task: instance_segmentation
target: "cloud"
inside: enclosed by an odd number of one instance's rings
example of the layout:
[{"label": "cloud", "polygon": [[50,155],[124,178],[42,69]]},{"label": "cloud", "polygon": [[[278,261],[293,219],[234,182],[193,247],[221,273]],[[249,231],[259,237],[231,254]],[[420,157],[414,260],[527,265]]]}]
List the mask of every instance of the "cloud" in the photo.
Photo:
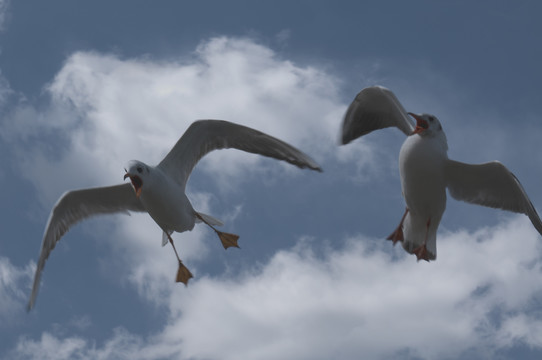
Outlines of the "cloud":
[{"label": "cloud", "polygon": [[[453,358],[468,350],[501,349],[519,340],[536,347],[541,338],[532,339],[529,329],[541,327],[540,319],[529,317],[529,304],[540,296],[541,287],[540,280],[541,270],[539,238],[527,219],[522,217],[492,229],[483,229],[471,234],[464,232],[440,236],[440,257],[436,263],[418,263],[401,251],[392,255],[375,240],[389,246],[389,242],[365,238],[351,239],[342,250],[328,250],[323,257],[314,255],[312,246],[301,245],[291,250],[278,252],[262,270],[249,274],[235,282],[212,279],[200,280],[190,295],[183,296],[182,306],[172,304],[181,314],[176,324],[168,329],[183,340],[183,355],[187,358],[319,359],[334,358],[389,358],[407,352],[423,358]],[[521,239],[521,245],[510,249],[510,239]],[[522,312],[520,319],[528,323],[514,320]],[[493,316],[499,316],[500,326]],[[521,325],[512,327],[509,322]]]},{"label": "cloud", "polygon": [[[136,287],[139,295],[158,306],[166,306],[172,291],[179,286],[174,280],[178,265],[173,250],[169,244],[164,247],[160,246],[161,242],[161,231],[151,218],[146,214],[131,214],[133,216],[118,218],[115,230],[108,234],[106,243],[110,243],[110,238],[118,239],[110,245],[113,249],[112,255],[106,257],[102,262],[102,271],[107,274],[115,273]],[[208,251],[206,238],[213,237],[214,241],[214,234],[210,236],[209,229],[203,226],[196,226],[192,231],[186,232],[181,235],[172,235],[183,261],[193,274],[198,278],[198,261],[208,256]],[[198,192],[192,199],[194,206],[203,212],[208,212],[210,195]]]},{"label": "cloud", "polygon": [[[202,118],[221,118],[253,127],[289,142],[319,159],[325,157],[335,145],[336,119],[341,116],[344,107],[337,99],[337,84],[333,77],[316,68],[297,66],[289,61],[280,59],[271,50],[248,39],[218,37],[202,43],[190,57],[165,61],[154,61],[146,58],[122,59],[117,56],[90,52],[77,52],[69,57],[60,71],[47,88],[52,104],[45,110],[34,109],[31,105],[17,107],[3,124],[2,137],[19,149],[20,167],[26,177],[32,180],[47,204],[55,200],[66,188],[119,182],[124,164],[134,157],[150,164],[157,164],[174,144],[192,121]],[[288,166],[237,151],[221,151],[207,156],[199,167],[222,183],[241,181],[240,172],[251,174],[272,167],[294,172]]]},{"label": "cloud", "polygon": [[7,18],[9,14],[8,11],[10,0],[0,0],[0,31],[1,31],[5,30]]},{"label": "cloud", "polygon": [[[408,358],[453,358],[465,353],[490,354],[521,344],[540,348],[541,323],[533,305],[540,297],[540,240],[526,217],[521,216],[492,228],[439,234],[439,261],[421,264],[388,242],[363,235],[332,239],[334,246],[317,245],[325,239],[300,239],[294,248],[274,252],[269,260],[252,266],[241,275],[227,278],[198,274],[198,261],[207,256],[204,226],[183,235],[182,256],[196,276],[188,288],[180,288],[171,281],[176,264],[171,250],[159,247],[161,233],[148,216],[115,217],[109,237],[121,239],[110,245],[119,262],[102,261],[104,272],[113,273],[136,288],[150,306],[166,309],[168,319],[159,333],[139,335],[122,328],[113,329],[109,337],[99,343],[84,335],[68,335],[57,329],[42,332],[41,338],[20,337],[8,358],[151,359],[173,358],[186,359],[249,359]],[[338,126],[345,107],[338,98],[338,82],[332,75],[311,66],[301,66],[280,58],[275,52],[249,39],[218,37],[202,43],[191,56],[159,61],[147,58],[125,59],[115,55],[81,51],[70,56],[46,90],[51,102],[44,110],[24,102],[4,118],[0,130],[2,138],[14,147],[20,171],[36,187],[46,210],[65,189],[120,183],[125,161],[134,158],[156,164],[195,118],[223,118],[254,127],[290,142],[322,162],[343,164],[356,161],[354,178],[364,180],[379,173],[383,165],[375,158],[384,157],[369,141],[336,150]],[[222,189],[238,188],[253,174],[272,170],[273,176],[296,175],[293,167],[235,151],[220,151],[207,156],[197,168]],[[211,196],[189,182],[189,196],[199,210],[216,215]],[[219,218],[234,220],[240,204],[221,213]],[[17,287],[9,298],[19,298]],[[8,284],[17,283],[10,275]]]},{"label": "cloud", "polygon": [[0,327],[10,325],[15,316],[22,312],[22,308],[19,304],[26,299],[27,294],[23,291],[24,285],[28,285],[30,280],[33,275],[34,265],[29,265],[23,268],[19,268],[13,265],[8,258],[1,256],[0,257]]},{"label": "cloud", "polygon": [[439,259],[433,263],[418,262],[398,247],[392,248],[390,242],[358,236],[348,239],[339,250],[316,246],[316,240],[301,239],[295,247],[277,252],[267,263],[255,267],[234,279],[207,277],[196,279],[189,289],[177,289],[168,296],[170,317],[162,332],[145,339],[118,328],[101,347],[80,337],[59,338],[45,332],[40,340],[21,339],[15,351],[21,359],[30,359],[53,346],[66,350],[66,358],[103,358],[250,359],[409,358],[457,358],[466,353],[489,358],[518,344],[542,348],[542,319],[536,315],[535,302],[540,300],[542,293],[541,244],[528,219],[519,215],[503,224],[492,228],[483,228],[471,233],[464,231],[441,234],[439,241]]},{"label": "cloud", "polygon": [[[193,120],[201,118],[222,118],[253,127],[289,142],[318,159],[327,158],[335,146],[336,120],[345,107],[338,100],[336,79],[322,70],[309,66],[299,66],[278,56],[271,50],[247,38],[217,37],[201,43],[190,56],[167,60],[155,60],[143,57],[124,59],[116,55],[91,52],[76,52],[68,57],[60,71],[46,87],[44,92],[48,102],[38,107],[23,97],[1,120],[0,135],[15,157],[8,159],[36,189],[42,208],[43,218],[61,194],[68,189],[107,185],[121,182],[126,162],[131,159],[139,159],[150,164],[158,164]],[[163,261],[164,251],[159,245],[161,234],[157,226],[146,216],[135,215],[129,218],[120,216],[113,219],[114,237],[122,239],[111,246],[124,262],[135,266],[118,266],[119,274],[135,285],[141,295],[154,302],[160,302],[169,291],[171,271],[175,266],[173,256],[171,262]],[[274,173],[272,177],[294,176],[302,171],[290,165],[232,150],[215,152],[204,158],[197,169],[224,190],[237,188],[254,174]],[[198,210],[231,220],[242,206],[242,201],[217,214],[210,204],[210,195],[188,182],[188,195]],[[198,226],[194,231],[183,235],[182,260],[197,260],[206,256],[206,245],[201,239],[206,230]],[[160,281],[153,281],[160,277],[168,277],[168,286],[162,287]],[[113,266],[104,261],[103,269]]]},{"label": "cloud", "polygon": [[[289,142],[319,159],[327,157],[335,146],[336,119],[344,107],[337,99],[337,84],[334,77],[314,67],[296,65],[280,58],[271,50],[247,38],[217,37],[201,43],[189,57],[159,61],[147,58],[123,59],[116,55],[87,52],[76,52],[67,58],[62,68],[44,90],[50,102],[38,108],[24,98],[1,120],[0,135],[13,152],[16,168],[34,185],[46,213],[61,194],[68,189],[107,185],[121,182],[126,161],[137,158],[150,164],[157,164],[176,142],[192,121],[201,118],[222,118],[253,127]],[[161,233],[150,219],[136,216],[115,218],[115,234],[121,241],[112,246],[122,254],[129,253],[125,262],[138,265],[123,274],[136,284],[141,294],[148,294],[155,301],[162,297],[155,295],[167,290],[157,288],[147,279],[157,277],[159,273],[169,278],[172,264],[158,260],[164,253],[159,246]],[[255,174],[273,173],[272,179],[286,173],[293,177],[301,171],[290,165],[237,151],[216,151],[203,159],[197,169],[222,189],[234,189]],[[206,230],[198,228],[189,234],[183,234],[183,260],[196,259],[207,254],[201,239]],[[215,214],[208,201],[210,196],[188,183],[188,195],[198,210]],[[243,204],[238,203],[220,215],[233,220],[232,214]]]}]

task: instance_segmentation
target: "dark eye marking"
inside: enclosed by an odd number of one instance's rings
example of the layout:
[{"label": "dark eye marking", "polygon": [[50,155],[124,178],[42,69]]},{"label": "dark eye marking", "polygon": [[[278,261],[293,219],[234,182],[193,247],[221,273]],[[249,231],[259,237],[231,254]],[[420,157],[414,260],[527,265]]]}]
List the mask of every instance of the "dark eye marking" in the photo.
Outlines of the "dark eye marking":
[{"label": "dark eye marking", "polygon": [[430,116],[429,119],[430,122],[433,122],[434,121],[434,117]]},{"label": "dark eye marking", "polygon": [[139,172],[137,173],[142,173],[143,170],[141,166],[139,166],[135,169]]}]

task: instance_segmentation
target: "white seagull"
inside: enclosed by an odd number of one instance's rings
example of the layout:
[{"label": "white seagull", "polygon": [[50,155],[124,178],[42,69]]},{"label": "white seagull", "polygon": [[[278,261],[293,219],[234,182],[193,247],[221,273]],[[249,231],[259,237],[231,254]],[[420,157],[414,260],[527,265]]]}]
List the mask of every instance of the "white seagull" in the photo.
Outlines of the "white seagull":
[{"label": "white seagull", "polygon": [[[526,214],[538,232],[542,234],[542,222],[518,179],[503,165],[497,161],[476,165],[467,164],[449,159],[447,153],[448,148],[445,134],[439,121],[434,115],[407,113],[393,93],[380,85],[362,89],[348,108],[343,122],[341,142],[345,144],[374,130],[390,127],[398,127],[407,137],[400,150],[399,163],[402,191],[406,204],[406,209],[397,229],[387,238],[395,243],[400,240],[405,250],[417,256],[417,260],[423,259],[427,261],[436,259],[436,233],[446,205],[446,187],[455,199],[480,205]],[[416,121],[415,125],[408,115],[412,116]]]},{"label": "white seagull", "polygon": [[42,270],[49,255],[59,240],[75,223],[92,216],[102,214],[138,212],[147,212],[163,231],[162,246],[169,241],[172,245],[179,263],[176,281],[186,283],[193,276],[180,259],[170,235],[175,232],[191,231],[196,223],[203,222],[212,228],[218,235],[225,249],[229,247],[238,247],[237,242],[238,236],[216,230],[214,226],[223,224],[211,216],[195,211],[185,193],[186,183],[194,167],[203,156],[216,149],[233,148],[289,162],[298,167],[322,171],[318,164],[301,151],[278,139],[248,127],[221,120],[201,120],[193,122],[173,148],[157,166],[149,166],[140,161],[133,160],[129,162],[124,178],[130,178],[131,183],[112,186],[69,191],[60,197],[51,212],[45,231],[28,306],[28,311],[34,306],[39,287]]}]

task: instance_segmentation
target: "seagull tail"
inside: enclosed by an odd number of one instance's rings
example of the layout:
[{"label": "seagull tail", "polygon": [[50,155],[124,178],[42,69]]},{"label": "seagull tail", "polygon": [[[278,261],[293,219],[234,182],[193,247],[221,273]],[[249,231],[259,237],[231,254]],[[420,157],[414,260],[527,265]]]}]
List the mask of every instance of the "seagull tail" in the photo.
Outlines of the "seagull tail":
[{"label": "seagull tail", "polygon": [[[214,226],[222,226],[224,225],[223,222],[209,215],[202,213],[198,212],[198,215],[207,223]],[[196,223],[197,223],[201,222],[201,218],[200,220],[197,216],[196,219]]]},{"label": "seagull tail", "polygon": [[407,215],[404,222],[403,235],[404,233],[404,239],[402,243],[404,250],[411,254],[415,254],[418,249],[424,245],[428,254],[423,259],[429,261],[436,260],[437,249],[436,248],[436,233],[440,219],[437,219],[432,222],[432,225],[429,229],[425,221],[418,219],[414,219],[409,215]]},{"label": "seagull tail", "polygon": [[169,236],[167,235],[170,235],[174,232],[172,231],[167,231],[169,232],[163,231],[162,238],[162,247],[168,244],[169,240]]}]

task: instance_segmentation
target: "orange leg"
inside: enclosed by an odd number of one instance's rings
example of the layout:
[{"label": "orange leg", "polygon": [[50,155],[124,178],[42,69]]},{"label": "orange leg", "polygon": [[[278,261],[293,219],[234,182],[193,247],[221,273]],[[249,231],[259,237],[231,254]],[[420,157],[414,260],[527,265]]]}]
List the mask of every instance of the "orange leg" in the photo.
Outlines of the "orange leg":
[{"label": "orange leg", "polygon": [[417,256],[417,261],[422,260],[430,261],[429,260],[429,254],[427,250],[426,245],[428,237],[428,232],[430,225],[431,221],[430,217],[426,224],[426,232],[424,242],[422,245],[415,249],[411,252]]},{"label": "orange leg", "polygon": [[192,273],[189,270],[182,262],[175,247],[174,243],[170,235],[166,232],[166,233],[171,244],[174,250],[174,251],[179,263],[179,267],[176,278],[176,282],[181,282],[185,284],[186,286],[188,283],[189,279],[193,277]]},{"label": "orange leg", "polygon": [[235,247],[240,248],[237,241],[239,238],[239,236],[235,234],[227,233],[220,231],[215,228],[205,220],[200,215],[196,213],[196,217],[213,229],[217,234],[222,243],[222,244],[225,250],[226,249],[230,247]]},{"label": "orange leg", "polygon": [[404,237],[402,229],[403,227],[403,223],[409,210],[408,207],[407,207],[398,227],[397,228],[394,232],[387,237],[387,240],[392,240],[394,246],[398,241],[403,241]]}]

